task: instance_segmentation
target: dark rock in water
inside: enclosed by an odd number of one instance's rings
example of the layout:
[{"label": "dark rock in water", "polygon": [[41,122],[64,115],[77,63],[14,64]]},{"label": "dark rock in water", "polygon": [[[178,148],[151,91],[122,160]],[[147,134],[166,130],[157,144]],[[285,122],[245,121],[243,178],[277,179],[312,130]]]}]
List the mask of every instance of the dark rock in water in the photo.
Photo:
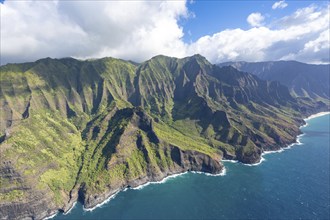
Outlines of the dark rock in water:
[{"label": "dark rock in water", "polygon": [[243,163],[250,164],[254,164],[260,162],[261,158],[262,150],[258,148],[253,149],[246,153],[244,148],[242,148],[238,151],[237,156],[237,160],[241,161]]}]

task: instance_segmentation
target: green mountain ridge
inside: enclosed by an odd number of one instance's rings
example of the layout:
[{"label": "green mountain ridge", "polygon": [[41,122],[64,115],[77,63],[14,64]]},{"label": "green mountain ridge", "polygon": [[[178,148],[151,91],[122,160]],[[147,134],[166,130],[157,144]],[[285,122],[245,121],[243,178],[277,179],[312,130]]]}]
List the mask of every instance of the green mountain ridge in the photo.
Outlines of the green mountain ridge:
[{"label": "green mountain ridge", "polygon": [[255,163],[260,161],[262,152],[269,150],[277,150],[295,141],[304,117],[316,112],[330,109],[327,105],[320,101],[315,101],[309,98],[294,98],[286,87],[277,82],[264,81],[250,74],[241,72],[231,67],[219,67],[210,63],[200,55],[179,59],[160,55],[140,64],[112,58],[81,61],[71,58],[55,59],[47,58],[31,63],[5,65],[0,67],[1,81],[0,101],[1,105],[1,119],[0,212],[0,219],[43,218],[59,210],[67,211],[76,200],[82,201],[87,209],[101,202],[114,193],[127,187],[135,187],[149,181],[158,181],[171,174],[189,171],[201,171],[215,174],[222,172],[221,158],[234,159],[244,163]]}]

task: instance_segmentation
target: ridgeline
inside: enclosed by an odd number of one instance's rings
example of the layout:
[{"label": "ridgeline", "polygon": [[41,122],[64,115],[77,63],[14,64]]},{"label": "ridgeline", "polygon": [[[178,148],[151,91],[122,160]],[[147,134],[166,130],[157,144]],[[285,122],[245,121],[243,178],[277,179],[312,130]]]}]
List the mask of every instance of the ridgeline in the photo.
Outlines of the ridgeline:
[{"label": "ridgeline", "polygon": [[58,59],[47,58],[30,63],[5,65],[0,67],[1,86],[0,101],[1,108],[0,147],[1,158],[0,173],[0,219],[18,219],[27,218],[40,219],[53,214],[58,210],[67,211],[75,201],[80,200],[87,209],[101,202],[114,193],[127,187],[135,187],[149,181],[158,181],[171,174],[189,171],[199,171],[217,174],[223,170],[222,159],[231,159],[250,164],[260,162],[262,152],[269,150],[277,150],[294,142],[300,132],[299,127],[304,123],[303,118],[313,113],[329,109],[327,105],[320,101],[305,97],[293,97],[288,88],[278,82],[264,81],[253,75],[241,72],[231,67],[221,67],[213,65],[200,55],[179,59],[159,55],[141,64],[111,58],[81,61],[70,58]]}]

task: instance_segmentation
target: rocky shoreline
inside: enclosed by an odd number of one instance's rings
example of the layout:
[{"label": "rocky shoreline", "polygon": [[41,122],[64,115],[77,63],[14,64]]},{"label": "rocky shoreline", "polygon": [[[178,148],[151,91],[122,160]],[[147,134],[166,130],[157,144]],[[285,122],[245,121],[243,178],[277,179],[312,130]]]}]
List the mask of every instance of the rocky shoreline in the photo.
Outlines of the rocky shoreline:
[{"label": "rocky shoreline", "polygon": [[222,172],[224,167],[220,162],[204,154],[194,151],[179,151],[180,159],[181,162],[175,165],[175,167],[164,172],[156,173],[152,172],[151,169],[148,171],[147,175],[138,178],[131,181],[127,181],[120,186],[116,188],[110,188],[107,192],[100,194],[87,195],[83,188],[80,191],[82,201],[83,200],[85,209],[89,209],[101,203],[108,198],[114,194],[126,188],[134,188],[147,183],[152,182],[158,182],[169,176],[178,174],[183,173],[189,171],[195,171],[204,172],[212,174],[218,174]]},{"label": "rocky shoreline", "polygon": [[[106,192],[100,195],[94,200],[84,205],[84,210],[88,211],[92,211],[97,208],[107,203],[118,193],[128,188],[135,188],[152,183],[158,183],[163,181],[169,178],[184,174],[189,171],[196,172],[201,172],[215,174],[219,174],[224,171],[225,168],[220,161],[219,163],[221,167],[220,172],[215,173],[207,172],[199,170],[194,170],[184,169],[173,171],[174,172],[162,173],[161,175],[149,177],[147,176],[143,178],[138,179],[135,181],[129,183],[129,184],[122,187],[121,188]],[[281,152],[287,149],[289,149],[294,145],[301,144],[299,139],[303,134],[302,132],[296,136],[296,141],[278,150],[272,151],[264,151],[261,155],[261,159],[257,163],[249,164],[244,164],[250,166],[256,166],[260,164],[264,160],[262,155]],[[304,119],[305,122],[311,119],[330,114],[330,112],[321,112],[312,115]],[[75,202],[69,205],[68,206],[70,208],[62,211],[67,214],[74,206]],[[50,216],[45,218],[46,219],[54,217],[59,212],[57,211]],[[300,126],[300,129],[308,124]],[[230,162],[238,162],[237,160],[233,160]]]},{"label": "rocky shoreline", "polygon": [[[178,167],[174,170],[170,170],[165,173],[161,173],[157,175],[153,174],[149,176],[148,175],[127,183],[119,188],[115,189],[110,189],[106,192],[96,195],[91,195],[83,200],[84,210],[88,211],[92,211],[97,208],[105,204],[109,201],[118,193],[128,188],[136,188],[145,184],[164,181],[164,179],[183,174],[189,171],[201,172],[213,174],[219,174],[223,172],[224,168],[223,164],[212,159],[213,158],[208,158],[211,163],[209,166],[204,167],[197,163],[188,163],[183,167]],[[272,153],[282,152],[283,150],[290,149],[292,145],[299,144],[299,137],[304,134],[300,133],[296,137],[295,141],[283,147],[278,150],[272,151],[263,151],[258,162],[245,165],[254,166],[259,165],[263,160],[262,155]],[[79,196],[78,194],[81,193],[81,188],[78,192],[78,190],[71,192],[71,199],[63,209],[60,209],[60,211],[65,213],[65,214],[69,213],[74,206],[77,201]],[[305,125],[301,125],[300,128],[307,125],[306,121],[318,117],[325,115],[330,114],[330,112],[318,112],[320,113],[313,114],[303,120],[305,121]],[[52,211],[54,212],[43,213],[44,217],[37,215],[43,219],[50,219],[56,216],[59,212],[59,210]],[[238,162],[238,160],[231,160],[235,162]],[[208,167],[208,169],[205,168]]]},{"label": "rocky shoreline", "polygon": [[84,210],[91,211],[98,207],[99,207],[106,203],[118,193],[128,188],[136,188],[146,184],[164,181],[168,178],[182,174],[190,171],[203,172],[212,174],[216,175],[222,173],[224,169],[222,163],[206,155],[202,154],[198,152],[188,151],[180,151],[181,162],[182,160],[181,166],[176,165],[175,169],[168,170],[167,172],[157,173],[148,173],[150,174],[136,179],[132,181],[129,181],[117,188],[108,188],[108,191],[99,194],[95,194],[89,195],[84,191],[84,187],[82,187],[78,190],[72,191],[70,201],[62,209],[53,211],[48,213],[47,216],[41,217],[41,219],[49,219],[55,217],[59,212],[67,213],[74,207],[75,203],[79,200],[84,204]]},{"label": "rocky shoreline", "polygon": [[120,190],[163,179],[170,175],[190,171],[218,174],[223,170],[222,159],[232,159],[247,164],[254,164],[260,162],[263,152],[278,150],[295,141],[296,136],[300,134],[299,128],[304,122],[302,118],[317,111],[328,110],[328,104],[305,97],[293,97],[288,88],[276,82],[264,81],[248,73],[241,72],[231,67],[219,67],[211,63],[199,54],[181,59],[159,55],[139,64],[113,58],[83,61],[70,58],[56,59],[47,58],[27,64],[14,64],[1,67],[4,77],[1,82],[3,86],[2,106],[5,113],[1,119],[0,152],[2,159],[0,167],[0,219],[41,219],[54,214],[58,211],[69,212],[76,201],[80,201],[88,210],[98,205]]},{"label": "rocky shoreline", "polygon": [[[303,119],[305,122],[305,124],[301,125],[299,128],[299,132],[296,137],[295,141],[286,145],[286,147],[281,147],[280,149],[276,150],[264,150],[261,154],[260,160],[258,162],[250,164],[242,164],[249,166],[256,166],[260,164],[266,160],[261,156],[268,154],[275,153],[279,153],[289,149],[291,149],[292,146],[297,145],[301,145],[300,138],[305,134],[300,131],[301,127],[302,128],[308,126],[308,125],[307,121],[311,119],[312,119],[326,115],[330,114],[330,112],[318,112],[320,113],[313,114],[308,117]],[[230,162],[239,162],[236,160],[227,160]]]},{"label": "rocky shoreline", "polygon": [[[42,208],[40,203],[38,207],[32,208],[27,203],[25,206],[21,204],[10,204],[6,209],[3,205],[2,210],[8,210],[8,218],[14,217],[11,213],[21,213],[19,219],[49,219],[55,217],[59,212],[69,213],[79,199],[84,205],[84,209],[87,211],[91,211],[98,207],[99,207],[106,203],[119,192],[128,188],[135,188],[150,183],[164,181],[164,179],[191,171],[208,173],[213,174],[220,174],[225,170],[221,160],[216,160],[206,155],[192,151],[180,151],[180,166],[176,165],[174,169],[170,169],[165,172],[158,173],[148,172],[146,176],[140,177],[131,181],[126,182],[117,188],[110,188],[105,192],[98,194],[94,194],[90,195],[85,192],[83,187],[76,187],[71,191],[69,200],[66,205],[60,209],[56,209],[54,205]],[[299,138],[300,132],[296,137],[295,141],[277,150],[264,151],[260,153],[260,158],[257,162],[248,164],[251,166],[260,164],[262,161],[262,154],[273,153],[285,150],[294,144],[299,143]],[[330,112],[322,112],[320,113],[314,114],[304,119],[304,121],[317,117],[329,114]],[[2,216],[6,216],[6,214],[2,212]],[[42,201],[46,201],[45,197]],[[51,207],[55,208],[51,211]],[[21,210],[26,208],[26,211]],[[305,125],[301,125],[301,127]]]}]

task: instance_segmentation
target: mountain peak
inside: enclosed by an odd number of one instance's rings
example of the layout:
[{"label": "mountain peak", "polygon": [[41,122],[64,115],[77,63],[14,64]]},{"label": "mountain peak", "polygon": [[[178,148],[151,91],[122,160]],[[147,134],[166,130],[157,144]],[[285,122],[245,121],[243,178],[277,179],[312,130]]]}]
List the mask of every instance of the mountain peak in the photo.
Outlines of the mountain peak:
[{"label": "mountain peak", "polygon": [[190,60],[193,59],[195,60],[198,61],[205,63],[209,63],[210,65],[210,63],[205,57],[200,54],[193,54],[195,55],[185,58]]},{"label": "mountain peak", "polygon": [[206,58],[200,54],[195,54],[192,56],[190,56],[195,58],[198,59],[205,59],[206,61]]},{"label": "mountain peak", "polygon": [[63,59],[54,59],[48,58],[29,64],[16,64],[0,67],[1,76],[0,107],[3,113],[0,117],[0,142],[1,153],[0,178],[4,179],[1,185],[0,219],[43,218],[47,210],[68,210],[79,197],[87,209],[99,203],[118,190],[128,187],[133,187],[152,181],[158,181],[170,174],[192,171],[200,171],[218,174],[222,170],[221,158],[238,160],[244,163],[255,163],[260,161],[262,152],[266,150],[277,150],[295,141],[300,126],[303,122],[302,117],[314,112],[325,110],[327,106],[321,102],[303,101],[292,98],[287,88],[277,83],[271,83],[229,67],[221,68],[211,64],[205,57],[198,54],[181,59],[159,55],[137,66],[129,62],[113,58],[107,58],[85,61],[67,58]]}]

